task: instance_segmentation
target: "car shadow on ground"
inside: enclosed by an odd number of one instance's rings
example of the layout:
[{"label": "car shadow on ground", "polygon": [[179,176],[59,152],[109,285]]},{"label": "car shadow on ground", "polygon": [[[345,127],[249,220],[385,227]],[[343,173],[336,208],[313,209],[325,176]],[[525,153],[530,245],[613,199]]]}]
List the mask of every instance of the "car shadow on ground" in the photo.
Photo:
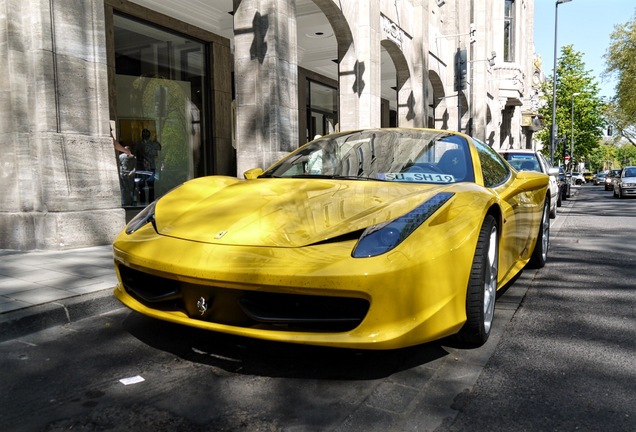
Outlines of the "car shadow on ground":
[{"label": "car shadow on ground", "polygon": [[352,380],[365,380],[383,378],[404,370],[430,363],[450,354],[444,347],[458,345],[449,340],[443,340],[402,349],[380,351],[323,347],[265,341],[223,334],[175,324],[147,317],[131,310],[122,323],[124,330],[145,344],[159,350],[171,353],[187,361],[217,367],[231,373],[273,377]]}]

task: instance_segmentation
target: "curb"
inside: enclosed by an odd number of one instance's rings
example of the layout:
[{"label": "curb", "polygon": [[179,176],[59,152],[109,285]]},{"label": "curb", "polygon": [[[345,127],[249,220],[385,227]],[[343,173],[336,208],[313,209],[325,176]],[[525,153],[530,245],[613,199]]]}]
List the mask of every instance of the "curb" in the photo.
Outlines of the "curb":
[{"label": "curb", "polygon": [[113,295],[114,287],[88,294],[80,295],[61,300],[1,314],[0,319],[0,343],[53,327],[69,324],[86,318],[110,312],[123,306]]}]

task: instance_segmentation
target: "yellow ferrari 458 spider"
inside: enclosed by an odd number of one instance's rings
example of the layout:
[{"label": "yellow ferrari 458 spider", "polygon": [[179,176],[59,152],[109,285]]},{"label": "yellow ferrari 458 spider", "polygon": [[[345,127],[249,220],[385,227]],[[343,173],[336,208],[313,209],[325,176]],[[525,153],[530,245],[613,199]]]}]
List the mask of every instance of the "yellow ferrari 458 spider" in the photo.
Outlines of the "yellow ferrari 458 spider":
[{"label": "yellow ferrari 458 spider", "polygon": [[245,173],[245,180],[224,176],[209,176],[188,181],[143,209],[114,241],[114,259],[119,282],[114,295],[131,309],[155,318],[229,334],[284,342],[367,349],[395,349],[455,335],[467,345],[484,344],[492,327],[497,290],[509,283],[527,264],[542,268],[546,261],[549,241],[549,210],[548,175],[530,171],[517,172],[490,147],[469,136],[448,131],[421,129],[375,129],[337,133],[316,139],[294,151],[265,171],[256,168]]}]

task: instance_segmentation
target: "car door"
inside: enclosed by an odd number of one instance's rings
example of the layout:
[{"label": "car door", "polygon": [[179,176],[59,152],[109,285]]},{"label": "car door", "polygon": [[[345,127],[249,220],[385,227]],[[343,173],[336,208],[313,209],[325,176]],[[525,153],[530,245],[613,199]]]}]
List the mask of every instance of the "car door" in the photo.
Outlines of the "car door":
[{"label": "car door", "polygon": [[542,199],[538,205],[536,194],[546,192],[535,190],[529,190],[517,187],[524,181],[519,180],[516,176],[537,175],[534,171],[527,173],[515,174],[508,163],[498,154],[488,146],[473,138],[479,155],[484,185],[500,197],[503,224],[500,228],[499,275],[499,280],[507,280],[511,274],[516,273],[523,264],[529,258],[538,233],[539,222],[542,212]]}]

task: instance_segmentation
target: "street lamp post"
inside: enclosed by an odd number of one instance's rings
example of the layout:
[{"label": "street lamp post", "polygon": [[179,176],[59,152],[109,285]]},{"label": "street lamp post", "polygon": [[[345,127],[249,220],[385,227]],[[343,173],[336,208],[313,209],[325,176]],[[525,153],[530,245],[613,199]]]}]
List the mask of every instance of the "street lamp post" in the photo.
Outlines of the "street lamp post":
[{"label": "street lamp post", "polygon": [[556,120],[556,97],[557,55],[557,41],[558,19],[558,8],[559,4],[564,3],[570,2],[572,0],[556,0],[555,7],[555,23],[554,44],[553,83],[552,106],[552,120],[550,141],[551,157],[551,162],[554,166],[554,161],[555,143],[557,131]]},{"label": "street lamp post", "polygon": [[571,110],[571,126],[572,130],[571,137],[571,141],[570,160],[573,165],[574,163],[574,157],[573,159],[574,153],[574,100],[575,96],[582,94],[580,92],[576,92],[571,95],[571,103],[572,101]]}]

